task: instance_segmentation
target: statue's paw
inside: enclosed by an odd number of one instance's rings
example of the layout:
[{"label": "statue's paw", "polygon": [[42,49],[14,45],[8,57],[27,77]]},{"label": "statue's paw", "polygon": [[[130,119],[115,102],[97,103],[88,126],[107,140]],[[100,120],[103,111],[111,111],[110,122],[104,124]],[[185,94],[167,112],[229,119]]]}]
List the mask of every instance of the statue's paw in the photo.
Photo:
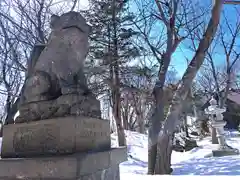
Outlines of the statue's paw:
[{"label": "statue's paw", "polygon": [[48,100],[50,95],[49,93],[51,88],[51,84],[50,75],[49,75],[45,72],[41,72],[37,71],[30,77],[26,80],[24,91],[24,96],[26,100],[26,102],[31,102]]}]

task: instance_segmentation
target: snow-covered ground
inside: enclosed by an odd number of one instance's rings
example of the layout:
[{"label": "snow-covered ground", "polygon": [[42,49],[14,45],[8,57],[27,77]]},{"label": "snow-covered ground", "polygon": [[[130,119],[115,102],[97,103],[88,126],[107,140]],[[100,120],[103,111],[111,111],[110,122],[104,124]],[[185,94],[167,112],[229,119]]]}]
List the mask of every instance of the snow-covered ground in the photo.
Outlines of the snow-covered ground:
[{"label": "snow-covered ground", "polygon": [[[172,161],[173,175],[183,175],[181,176],[177,176],[178,180],[182,178],[186,179],[190,176],[183,176],[186,175],[240,175],[240,156],[229,156],[217,158],[205,158],[205,156],[210,154],[212,150],[217,148],[217,145],[212,145],[210,141],[210,137],[198,142],[199,147],[187,152],[182,153],[173,151],[172,156]],[[133,179],[137,179],[139,180],[144,179],[155,180],[161,178],[156,176],[152,176],[146,175],[147,169],[147,136],[136,132],[126,131],[127,144],[128,150],[128,161],[121,163],[120,168],[121,180]],[[229,145],[240,150],[240,133],[236,132],[227,132],[227,141]],[[117,138],[116,134],[112,134],[112,146],[117,146]],[[166,178],[168,180],[175,179],[176,176],[166,175],[168,176],[160,176]],[[203,177],[199,176],[194,176],[195,180]],[[231,180],[234,180],[233,176],[231,176]],[[2,140],[0,137],[0,146]],[[1,152],[1,145],[0,150]]]},{"label": "snow-covered ground", "polygon": [[[216,149],[218,145],[212,145],[210,141],[210,137],[198,142],[199,147],[187,152],[180,153],[174,151],[172,155],[172,161],[173,175],[240,175],[240,156],[229,156],[217,158],[203,158],[212,152],[212,149]],[[125,177],[133,177],[139,175],[145,175],[147,171],[147,136],[136,132],[126,131],[127,142],[128,146],[128,161],[124,162],[120,165],[121,179],[125,180]],[[240,134],[237,132],[227,132],[227,141],[229,145],[240,150]],[[117,142],[117,138],[115,134],[112,134],[112,145],[115,146]]]}]

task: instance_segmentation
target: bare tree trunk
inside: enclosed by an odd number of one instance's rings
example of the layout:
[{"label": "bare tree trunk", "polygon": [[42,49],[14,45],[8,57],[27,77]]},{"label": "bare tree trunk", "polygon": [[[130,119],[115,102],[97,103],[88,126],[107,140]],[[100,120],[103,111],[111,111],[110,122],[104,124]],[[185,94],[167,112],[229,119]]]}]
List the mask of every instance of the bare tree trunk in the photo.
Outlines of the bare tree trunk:
[{"label": "bare tree trunk", "polygon": [[124,146],[126,145],[125,136],[124,129],[121,122],[121,118],[118,118],[116,112],[115,113],[115,117],[114,115],[117,127],[118,141],[119,146]]},{"label": "bare tree trunk", "polygon": [[[126,145],[125,138],[124,127],[123,129],[121,114],[121,98],[120,100],[121,95],[119,89],[119,81],[115,79],[115,81],[113,89],[113,113],[115,121],[116,121],[116,125],[118,137],[118,142],[119,146],[124,146]],[[115,75],[119,73],[118,72],[117,73],[115,68]],[[117,78],[116,75],[115,78]]]},{"label": "bare tree trunk", "polygon": [[154,111],[149,121],[148,138],[148,174],[154,174],[157,156],[157,146],[159,133],[161,129],[161,125],[164,120],[164,97],[163,99],[164,93],[163,89],[165,82],[166,76],[173,52],[175,51],[179,44],[184,38],[179,38],[175,30],[175,24],[177,13],[178,6],[179,2],[178,0],[172,1],[171,6],[169,8],[169,12],[172,11],[170,20],[164,13],[161,1],[155,0],[160,16],[161,21],[165,24],[167,31],[167,44],[166,49],[164,53],[159,53],[151,44],[148,39],[147,42],[151,50],[156,58],[160,64],[159,72],[158,75],[158,79],[153,90],[153,94],[155,101],[154,105],[155,105]]},{"label": "bare tree trunk", "polygon": [[122,105],[126,107],[122,107],[121,113],[122,113],[123,128],[126,130],[129,130],[128,119],[129,113],[131,113],[127,110],[129,109],[127,105],[125,104],[126,105]]},{"label": "bare tree trunk", "polygon": [[138,132],[144,134],[145,130],[144,126],[145,124],[144,123],[144,119],[141,112],[138,114],[137,113],[137,118],[138,128]]},{"label": "bare tree trunk", "polygon": [[125,138],[124,128],[123,128],[121,116],[121,99],[120,86],[119,67],[118,44],[117,36],[116,11],[116,5],[115,0],[113,0],[112,9],[112,15],[113,33],[113,57],[113,67],[112,65],[113,71],[113,79],[114,83],[113,88],[113,100],[114,98],[113,105],[113,110],[114,116],[116,123],[117,127],[118,139],[119,146],[124,146],[126,145]]},{"label": "bare tree trunk", "polygon": [[127,118],[123,118],[123,127],[125,130],[129,130],[128,121],[128,119]]},{"label": "bare tree trunk", "polygon": [[0,137],[4,136],[3,135],[3,131],[2,133],[3,129],[3,124],[1,120],[0,123]]},{"label": "bare tree trunk", "polygon": [[163,93],[164,93],[163,90],[164,80],[165,82],[166,71],[163,70],[162,74],[160,76],[163,80],[156,83],[153,93],[154,95],[154,99],[156,100],[155,105],[152,116],[149,122],[148,137],[148,174],[154,174],[156,161],[157,155],[157,145],[158,137],[161,127],[161,125],[164,119],[164,112]]},{"label": "bare tree trunk", "polygon": [[[167,47],[166,51],[162,56],[162,60],[158,59],[161,63],[158,76],[158,80],[155,85],[153,92],[154,97],[155,101],[155,108],[152,117],[151,117],[149,122],[148,139],[148,174],[154,174],[157,156],[157,145],[159,133],[161,129],[161,124],[164,120],[164,92],[163,88],[165,83],[166,78],[166,74],[170,63],[172,54],[176,49],[181,40],[177,39],[178,40],[173,41],[174,33],[174,29],[172,28],[168,28],[167,33]],[[175,17],[173,19],[174,23],[175,21]],[[162,6],[158,6],[159,9]],[[175,5],[176,7],[175,8],[177,9],[177,5]],[[159,1],[157,4],[159,5]]]},{"label": "bare tree trunk", "polygon": [[[172,136],[160,136],[159,142],[157,148],[157,160],[155,170],[155,174],[170,174],[172,172],[171,163],[172,145],[173,133]],[[161,146],[159,145],[160,143],[161,145]]]},{"label": "bare tree trunk", "polygon": [[187,138],[188,137],[189,137],[188,127],[187,122],[187,117],[185,113],[184,116],[184,130]]},{"label": "bare tree trunk", "polygon": [[204,60],[207,51],[216,33],[220,18],[221,11],[223,2],[222,0],[216,0],[214,6],[212,10],[212,15],[205,33],[204,34],[202,39],[201,39],[197,50],[187,69],[184,74],[180,84],[179,85],[177,90],[174,95],[163,129],[159,136],[158,150],[157,159],[157,164],[155,170],[155,174],[169,174],[171,171],[171,149],[172,145],[171,138],[176,127],[178,119],[179,114],[182,108],[182,104],[186,98],[189,90],[191,86],[192,82],[196,75]]}]

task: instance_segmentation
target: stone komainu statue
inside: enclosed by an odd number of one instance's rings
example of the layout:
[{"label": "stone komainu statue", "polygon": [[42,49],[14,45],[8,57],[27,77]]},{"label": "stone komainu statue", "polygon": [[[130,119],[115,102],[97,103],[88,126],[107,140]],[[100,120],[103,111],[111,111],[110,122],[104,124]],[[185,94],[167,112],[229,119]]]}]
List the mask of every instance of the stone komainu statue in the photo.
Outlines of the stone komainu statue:
[{"label": "stone komainu statue", "polygon": [[48,44],[42,52],[33,69],[33,74],[27,79],[24,92],[24,98],[26,102],[38,101],[43,100],[49,100],[52,98],[54,98],[60,94],[66,94],[86,90],[86,83],[85,78],[83,74],[83,65],[88,52],[88,41],[89,27],[86,23],[85,19],[78,13],[74,12],[71,12],[64,14],[60,17],[55,15],[52,16],[51,26],[52,32]]},{"label": "stone komainu statue", "polygon": [[31,72],[28,76],[24,85],[22,96],[22,102],[19,109],[20,115],[15,121],[15,123],[19,123],[29,121],[38,120],[67,115],[80,115],[87,112],[91,116],[100,116],[100,105],[94,96],[87,87],[87,84],[83,69],[84,67],[84,62],[89,50],[88,36],[90,32],[90,27],[80,13],[71,11],[60,16],[52,15],[50,24],[52,31],[50,35],[48,43],[41,53],[35,64],[32,65]]}]

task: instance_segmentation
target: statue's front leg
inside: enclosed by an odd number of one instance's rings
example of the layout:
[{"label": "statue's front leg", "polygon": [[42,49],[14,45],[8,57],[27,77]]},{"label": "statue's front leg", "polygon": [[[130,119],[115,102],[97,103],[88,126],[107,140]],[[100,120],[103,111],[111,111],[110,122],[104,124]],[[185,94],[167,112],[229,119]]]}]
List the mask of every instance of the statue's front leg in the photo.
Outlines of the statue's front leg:
[{"label": "statue's front leg", "polygon": [[35,102],[49,100],[48,98],[49,98],[48,94],[51,87],[51,81],[49,76],[48,73],[40,71],[38,71],[34,73],[26,80],[26,83],[23,91],[24,101],[23,103]]},{"label": "statue's front leg", "polygon": [[59,82],[61,89],[61,91],[62,95],[71,94],[88,94],[88,92],[90,92],[87,86],[86,79],[83,73],[81,72],[82,73],[73,74],[69,74],[63,78],[59,78]]},{"label": "statue's front leg", "polygon": [[[43,117],[43,113],[39,110],[40,108],[41,107],[45,107],[45,105],[41,106],[41,104],[45,104],[44,103],[49,101],[51,84],[51,80],[49,74],[45,72],[39,71],[38,72],[34,72],[29,78],[28,77],[23,88],[23,93],[21,98],[21,102],[18,111],[19,109],[19,116],[15,119],[15,123],[21,123],[39,120]],[[49,109],[47,109],[43,112],[48,113]]]}]

